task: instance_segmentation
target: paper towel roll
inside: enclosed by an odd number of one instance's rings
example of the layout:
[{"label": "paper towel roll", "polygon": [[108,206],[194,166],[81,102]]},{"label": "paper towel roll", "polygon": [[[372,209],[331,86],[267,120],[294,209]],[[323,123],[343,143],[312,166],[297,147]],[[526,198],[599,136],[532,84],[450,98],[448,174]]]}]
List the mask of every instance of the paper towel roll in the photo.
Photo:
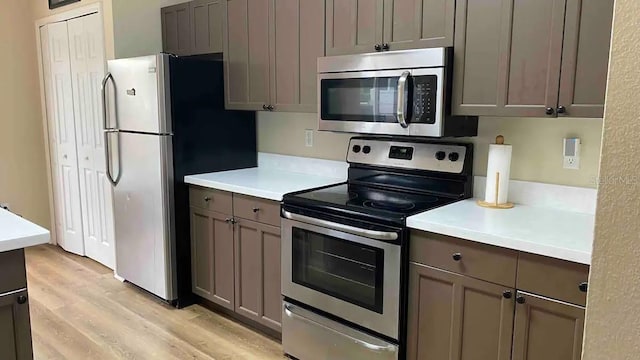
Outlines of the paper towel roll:
[{"label": "paper towel roll", "polygon": [[[489,146],[485,200],[487,203],[496,204],[496,198],[497,200],[497,204],[504,204],[508,202],[508,195],[512,149],[512,145],[490,144]],[[496,179],[498,179],[498,186],[496,186]]]}]

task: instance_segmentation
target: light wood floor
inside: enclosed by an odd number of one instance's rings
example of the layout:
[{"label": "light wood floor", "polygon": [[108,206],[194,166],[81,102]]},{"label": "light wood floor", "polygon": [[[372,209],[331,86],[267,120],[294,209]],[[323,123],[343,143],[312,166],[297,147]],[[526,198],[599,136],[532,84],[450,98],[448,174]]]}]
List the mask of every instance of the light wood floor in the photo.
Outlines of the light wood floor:
[{"label": "light wood floor", "polygon": [[124,284],[114,279],[112,271],[88,259],[69,254],[54,246],[45,245],[27,249],[26,253],[34,352],[35,359],[262,359],[283,359],[281,345],[272,339],[251,330],[229,319],[197,305],[179,310],[159,302],[129,284]]}]

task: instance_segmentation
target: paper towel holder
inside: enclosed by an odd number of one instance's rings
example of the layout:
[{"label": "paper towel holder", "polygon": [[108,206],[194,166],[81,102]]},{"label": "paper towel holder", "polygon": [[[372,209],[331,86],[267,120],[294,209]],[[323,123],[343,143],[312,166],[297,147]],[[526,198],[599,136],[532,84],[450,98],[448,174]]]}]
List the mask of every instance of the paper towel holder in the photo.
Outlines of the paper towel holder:
[{"label": "paper towel holder", "polygon": [[[495,192],[495,202],[488,202],[480,200],[477,200],[477,204],[482,207],[488,208],[501,209],[510,209],[514,207],[514,204],[509,202],[501,204],[498,203],[499,188],[500,180],[500,173],[498,172],[496,173]],[[496,137],[496,144],[500,145],[504,144],[504,136],[500,135]]]}]

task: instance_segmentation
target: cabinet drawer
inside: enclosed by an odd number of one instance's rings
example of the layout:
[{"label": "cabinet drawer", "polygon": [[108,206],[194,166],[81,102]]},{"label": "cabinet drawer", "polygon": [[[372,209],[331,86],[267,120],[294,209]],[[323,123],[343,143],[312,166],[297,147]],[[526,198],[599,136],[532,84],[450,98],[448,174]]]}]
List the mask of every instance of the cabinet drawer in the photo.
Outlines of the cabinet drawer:
[{"label": "cabinet drawer", "polygon": [[267,200],[249,196],[234,194],[233,196],[234,216],[245,219],[280,227],[281,220],[280,217],[280,203],[275,201]]},{"label": "cabinet drawer", "polygon": [[26,289],[27,285],[25,262],[24,252],[23,248],[6,252],[0,252],[0,277],[0,294],[22,289]]},{"label": "cabinet drawer", "polygon": [[412,231],[410,254],[411,261],[446,270],[483,280],[511,287],[515,286],[517,262],[517,252],[488,245],[479,244],[474,242],[446,236],[417,231]]},{"label": "cabinet drawer", "polygon": [[525,253],[521,253],[518,262],[517,289],[583,306],[586,306],[586,285],[588,280],[589,266],[551,258]]},{"label": "cabinet drawer", "polygon": [[231,193],[222,191],[197,187],[190,187],[189,191],[190,205],[191,206],[207,210],[216,211],[227,214],[232,214],[232,207],[233,205]]}]

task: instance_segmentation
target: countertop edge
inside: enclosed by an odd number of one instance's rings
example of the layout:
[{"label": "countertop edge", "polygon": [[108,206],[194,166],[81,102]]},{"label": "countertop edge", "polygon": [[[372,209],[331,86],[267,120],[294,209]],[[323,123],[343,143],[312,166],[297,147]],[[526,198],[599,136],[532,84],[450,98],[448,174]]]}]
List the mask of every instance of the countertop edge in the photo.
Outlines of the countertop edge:
[{"label": "countertop edge", "polygon": [[32,235],[9,240],[0,241],[0,252],[6,252],[25,248],[40,245],[49,243],[50,239],[50,233],[48,231]]},{"label": "countertop edge", "polygon": [[[498,235],[479,232],[463,228],[433,223],[426,221],[407,218],[407,227],[410,229],[429,232],[459,238],[465,240],[529,253],[578,263],[587,265],[591,265],[591,254],[586,252],[579,251],[539,244],[521,239],[513,238],[508,238]],[[503,243],[508,241],[510,245]]]},{"label": "countertop edge", "polygon": [[185,183],[202,187],[235,193],[245,195],[257,197],[269,200],[278,201],[282,201],[283,194],[250,188],[241,186],[233,185],[226,183],[200,179],[187,176],[185,178]]}]

